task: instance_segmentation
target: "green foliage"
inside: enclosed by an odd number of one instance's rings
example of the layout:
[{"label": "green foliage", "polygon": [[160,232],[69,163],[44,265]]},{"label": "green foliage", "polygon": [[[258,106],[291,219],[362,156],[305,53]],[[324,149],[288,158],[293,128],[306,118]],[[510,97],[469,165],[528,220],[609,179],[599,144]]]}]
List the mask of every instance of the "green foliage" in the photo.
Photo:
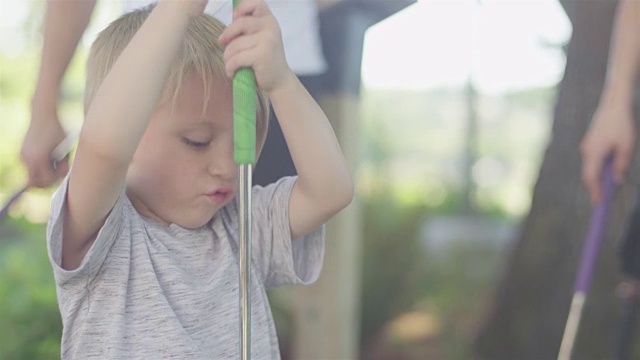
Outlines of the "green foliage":
[{"label": "green foliage", "polygon": [[20,145],[28,124],[28,94],[32,91],[34,76],[31,67],[33,65],[32,56],[24,55],[14,58],[9,58],[0,54],[0,184],[0,193],[14,191],[24,180],[25,174],[20,164],[19,155]]},{"label": "green foliage", "polygon": [[39,359],[60,359],[60,340],[62,332],[62,326],[56,299],[55,285],[49,261],[47,256],[44,238],[45,230],[43,225],[34,225],[22,220],[15,220],[9,225],[0,225],[0,325],[0,359],[24,360]]},{"label": "green foliage", "polygon": [[[417,202],[408,202],[389,193],[376,192],[363,199],[363,261],[361,307],[361,346],[363,358],[423,359],[426,353],[436,353],[428,358],[471,359],[470,342],[484,312],[504,258],[503,250],[494,244],[457,239],[436,252],[430,252],[422,243],[421,229],[431,215],[457,217],[464,203],[460,189],[447,191],[442,203],[436,207],[427,207]],[[398,340],[389,337],[388,326],[405,313],[420,312],[434,318],[438,325],[430,338]],[[477,212],[473,215],[486,219],[505,219],[505,214],[496,209],[485,212]]]},{"label": "green foliage", "polygon": [[[420,201],[429,206],[438,206],[443,194],[463,188],[466,177],[466,139],[464,135],[468,128],[468,114],[464,89],[451,88],[422,91],[368,90],[362,96],[362,114],[363,152],[360,163],[359,187],[368,191],[377,184],[379,177],[386,177],[392,186],[405,186],[408,181],[421,185],[417,189],[427,196],[416,196],[416,201]],[[540,149],[544,148],[549,135],[551,106],[555,93],[555,88],[535,88],[501,95],[478,94],[476,98],[476,114],[477,128],[472,141],[475,160],[470,169],[471,177],[476,193],[471,194],[470,202],[482,212],[490,211],[515,216],[523,216],[529,207],[531,185],[537,174],[542,156]]]}]

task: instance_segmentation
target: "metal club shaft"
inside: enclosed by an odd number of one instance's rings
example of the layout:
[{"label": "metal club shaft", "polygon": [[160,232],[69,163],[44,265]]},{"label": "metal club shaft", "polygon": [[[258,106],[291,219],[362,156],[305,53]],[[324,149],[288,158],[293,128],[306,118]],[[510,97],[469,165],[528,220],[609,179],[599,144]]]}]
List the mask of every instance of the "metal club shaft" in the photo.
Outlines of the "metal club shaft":
[{"label": "metal club shaft", "polygon": [[239,252],[240,274],[240,300],[241,322],[241,336],[240,340],[241,354],[241,359],[246,360],[250,359],[251,339],[251,292],[250,294],[251,272],[251,205],[252,165],[248,164],[239,165],[239,194],[240,236]]},{"label": "metal club shaft", "polygon": [[[239,189],[239,219],[240,235],[239,254],[240,310],[240,354],[242,360],[249,360],[251,356],[251,295],[250,291],[251,285],[251,228],[252,224],[251,215],[251,208],[252,168],[256,161],[256,101],[257,96],[255,75],[252,68],[239,68],[234,75],[232,87],[233,93],[234,162],[238,165]],[[234,9],[240,4],[241,0],[233,0]]]}]

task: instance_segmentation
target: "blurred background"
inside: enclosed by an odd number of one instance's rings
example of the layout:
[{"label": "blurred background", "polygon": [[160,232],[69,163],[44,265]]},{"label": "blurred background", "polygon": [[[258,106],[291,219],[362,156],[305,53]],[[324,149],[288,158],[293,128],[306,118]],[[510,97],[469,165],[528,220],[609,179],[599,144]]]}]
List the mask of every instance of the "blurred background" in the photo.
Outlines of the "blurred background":
[{"label": "blurred background", "polygon": [[[353,170],[357,188],[357,201],[329,225],[325,266],[319,283],[308,288],[278,290],[271,295],[284,359],[552,359],[556,357],[569,307],[573,281],[590,212],[588,196],[580,182],[579,143],[597,103],[604,76],[615,1],[579,1],[535,0],[523,1],[345,0],[322,2],[321,21],[325,53],[330,64],[320,102],[330,116]],[[0,359],[58,359],[61,325],[51,268],[45,251],[45,228],[52,191],[31,190],[10,210],[10,217],[0,224]],[[30,102],[37,74],[45,0],[0,0],[0,205],[23,185],[28,175],[18,156],[30,117]],[[577,334],[576,359],[611,359],[620,312],[614,289],[619,278],[616,251],[639,177],[636,169],[616,194],[592,294],[586,306],[583,329]],[[98,31],[121,12],[121,2],[101,1],[66,76],[59,115],[68,131],[79,129],[82,119],[83,69],[88,47]]]}]

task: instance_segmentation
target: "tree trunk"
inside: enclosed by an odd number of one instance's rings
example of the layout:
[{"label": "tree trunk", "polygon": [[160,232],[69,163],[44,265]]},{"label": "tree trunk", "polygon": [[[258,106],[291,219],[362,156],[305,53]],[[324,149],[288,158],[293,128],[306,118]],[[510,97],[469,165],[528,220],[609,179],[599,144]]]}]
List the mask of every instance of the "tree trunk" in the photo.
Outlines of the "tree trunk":
[{"label": "tree trunk", "polygon": [[[535,187],[530,213],[524,221],[505,269],[504,278],[496,294],[492,312],[477,337],[474,345],[478,357],[487,360],[510,359],[553,359],[557,356],[572,296],[574,280],[591,211],[588,195],[580,179],[581,165],[579,145],[597,105],[604,79],[610,38],[616,1],[588,1],[574,0],[563,3],[573,23],[573,34],[568,46],[565,74],[559,88],[551,137]],[[611,207],[591,291],[587,298],[574,350],[574,359],[601,359],[612,358],[617,331],[620,309],[614,293],[619,278],[618,243],[626,222],[626,215],[632,204],[633,186],[618,187]],[[630,182],[637,182],[638,160],[633,160],[631,164]]]}]

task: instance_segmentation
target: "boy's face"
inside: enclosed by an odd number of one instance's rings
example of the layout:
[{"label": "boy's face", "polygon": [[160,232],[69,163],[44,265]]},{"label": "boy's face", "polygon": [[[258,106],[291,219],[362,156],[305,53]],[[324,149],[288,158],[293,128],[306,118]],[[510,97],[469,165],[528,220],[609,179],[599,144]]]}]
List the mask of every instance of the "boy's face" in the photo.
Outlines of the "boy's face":
[{"label": "boy's face", "polygon": [[217,211],[233,199],[237,188],[237,170],[233,160],[233,133],[231,85],[224,81],[215,79],[211,87],[211,92],[206,110],[203,115],[204,90],[202,80],[190,72],[185,74],[180,92],[174,107],[171,100],[163,101],[156,109],[152,116],[146,131],[137,149],[127,174],[127,193],[135,207],[143,215],[165,224],[174,223],[187,228],[197,228],[207,223]]}]

